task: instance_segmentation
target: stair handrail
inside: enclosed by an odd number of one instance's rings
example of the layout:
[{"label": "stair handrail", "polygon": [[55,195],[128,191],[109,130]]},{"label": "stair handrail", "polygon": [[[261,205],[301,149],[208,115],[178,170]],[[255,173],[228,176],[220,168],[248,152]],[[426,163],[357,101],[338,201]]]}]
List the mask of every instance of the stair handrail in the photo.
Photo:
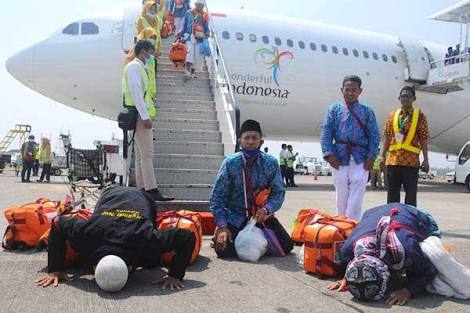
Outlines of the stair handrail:
[{"label": "stair handrail", "polygon": [[[206,5],[209,17],[209,28],[211,31],[211,40],[209,41],[211,45],[212,55],[212,63],[215,68],[217,74],[222,74],[222,80],[226,83],[224,84],[228,90],[229,99],[225,98],[229,107],[226,108],[226,110],[232,109],[235,113],[235,124],[233,132],[234,132],[234,136],[235,152],[239,152],[239,140],[241,123],[240,120],[240,106],[234,92],[229,73],[228,72],[224,56],[223,55],[218,35],[216,28],[209,10]],[[217,79],[216,83],[219,83]],[[233,126],[233,120],[232,122],[232,128]]]}]

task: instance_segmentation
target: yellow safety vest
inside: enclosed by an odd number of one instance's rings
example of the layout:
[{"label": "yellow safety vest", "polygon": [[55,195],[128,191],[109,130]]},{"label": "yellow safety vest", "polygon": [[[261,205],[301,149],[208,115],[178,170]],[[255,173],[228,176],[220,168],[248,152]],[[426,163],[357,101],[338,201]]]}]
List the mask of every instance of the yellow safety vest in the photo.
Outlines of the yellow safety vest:
[{"label": "yellow safety vest", "polygon": [[294,152],[287,151],[287,158],[288,156],[287,163],[287,167],[292,168],[294,164],[294,160],[291,160],[291,158],[295,156]]},{"label": "yellow safety vest", "polygon": [[374,160],[373,169],[376,170],[380,170],[381,166],[380,168],[380,157],[378,157]]},{"label": "yellow safety vest", "polygon": [[[415,108],[413,111],[411,125],[408,132],[402,142],[397,141],[395,136],[392,140],[392,143],[387,151],[396,151],[402,149],[416,154],[420,154],[421,149],[412,145],[412,141],[415,136],[418,124],[420,113],[419,109]],[[394,114],[393,125],[393,129],[395,135],[400,133],[399,124],[399,116],[402,109],[398,109]]]},{"label": "yellow safety vest", "polygon": [[128,69],[131,64],[137,64],[141,73],[143,90],[142,91],[144,95],[144,100],[147,106],[147,110],[150,118],[154,118],[156,115],[156,109],[154,105],[153,100],[151,96],[152,89],[145,69],[139,61],[135,60],[126,65],[123,71],[122,82],[122,88],[124,96],[124,101],[125,105],[130,107],[135,106],[134,100],[131,95],[129,85],[127,73]]},{"label": "yellow safety vest", "polygon": [[286,162],[284,158],[283,159],[284,150],[282,150],[279,155],[279,163],[281,166],[286,165]]}]

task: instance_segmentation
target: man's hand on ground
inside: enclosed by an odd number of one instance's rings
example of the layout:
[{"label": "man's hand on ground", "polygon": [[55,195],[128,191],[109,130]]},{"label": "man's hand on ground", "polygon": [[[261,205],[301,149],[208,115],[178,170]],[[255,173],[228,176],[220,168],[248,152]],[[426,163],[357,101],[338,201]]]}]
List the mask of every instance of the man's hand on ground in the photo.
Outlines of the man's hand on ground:
[{"label": "man's hand on ground", "polygon": [[331,155],[327,157],[327,160],[331,167],[332,167],[337,170],[339,169],[340,165],[341,165],[339,160],[333,155]]},{"label": "man's hand on ground", "polygon": [[168,276],[164,278],[162,282],[163,284],[162,288],[163,290],[170,289],[171,291],[178,290],[179,290],[185,287],[184,286],[181,281],[177,278],[171,277],[172,276]]},{"label": "man's hand on ground", "polygon": [[143,120],[143,124],[144,128],[148,129],[152,129],[153,126],[152,121],[153,120],[148,119],[147,120]]},{"label": "man's hand on ground", "polygon": [[46,276],[42,278],[38,279],[34,282],[37,286],[42,287],[47,287],[51,285],[55,287],[57,287],[59,283],[62,276],[62,272],[51,272]]},{"label": "man's hand on ground", "polygon": [[226,227],[218,227],[215,232],[214,238],[213,238],[215,250],[217,251],[221,251],[225,250],[227,246],[227,242],[232,240],[232,236],[230,230]]},{"label": "man's hand on ground", "polygon": [[369,158],[364,161],[364,170],[369,171],[372,169],[374,161],[374,159]]},{"label": "man's hand on ground", "polygon": [[337,292],[342,292],[347,290],[347,283],[346,279],[343,278],[342,280],[332,283],[331,283],[327,286],[328,290],[334,291],[335,290],[339,291]]},{"label": "man's hand on ground", "polygon": [[392,292],[386,302],[389,305],[395,305],[393,304],[403,305],[407,303],[411,298],[411,294],[407,288],[403,288],[395,292]]}]

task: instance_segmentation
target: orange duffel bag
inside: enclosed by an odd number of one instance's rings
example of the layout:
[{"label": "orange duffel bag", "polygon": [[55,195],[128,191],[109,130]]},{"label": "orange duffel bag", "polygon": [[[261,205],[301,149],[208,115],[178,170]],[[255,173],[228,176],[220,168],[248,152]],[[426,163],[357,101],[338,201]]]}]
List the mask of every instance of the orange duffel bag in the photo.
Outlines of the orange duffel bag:
[{"label": "orange duffel bag", "polygon": [[304,271],[321,276],[335,276],[341,273],[342,269],[336,261],[335,257],[338,252],[345,241],[350,235],[359,222],[350,219],[345,216],[336,216],[334,217],[327,217],[321,218],[306,226],[303,232],[304,244]]},{"label": "orange duffel bag", "polygon": [[305,227],[313,223],[322,218],[331,218],[332,216],[328,213],[320,210],[314,209],[304,208],[299,211],[297,218],[293,221],[291,239],[298,245],[303,244],[305,240],[304,237],[304,231]]},{"label": "orange duffel bag", "polygon": [[[159,212],[157,215],[157,220],[158,230],[162,230],[172,228],[176,228],[185,229],[195,234],[196,240],[195,245],[191,259],[190,264],[194,263],[197,259],[199,255],[202,244],[202,232],[201,219],[200,215],[196,212],[191,211],[187,210],[181,210],[179,211],[175,211]],[[173,251],[162,254],[162,264],[170,264],[174,255]]]},{"label": "orange duffel bag", "polygon": [[53,202],[46,198],[40,198],[34,203],[30,203],[19,207],[6,209],[4,212],[5,218],[9,221],[2,242],[2,247],[9,250],[30,248],[35,247],[39,244],[41,236],[51,227],[51,221],[61,209],[62,205],[58,202]]},{"label": "orange duffel bag", "polygon": [[177,39],[172,45],[169,54],[169,58],[172,62],[176,64],[179,63],[184,63],[186,59],[187,51],[186,44],[182,43],[180,39]]},{"label": "orange duffel bag", "polygon": [[[68,241],[67,240],[66,245],[65,266],[73,266],[77,264],[80,260],[79,254],[73,250]],[[65,216],[69,216],[78,217],[82,219],[87,220],[92,216],[92,210],[84,208],[86,209],[81,209],[70,211],[65,211],[59,215]],[[50,228],[41,236],[40,241],[41,246],[47,249],[49,236],[51,228]]]}]

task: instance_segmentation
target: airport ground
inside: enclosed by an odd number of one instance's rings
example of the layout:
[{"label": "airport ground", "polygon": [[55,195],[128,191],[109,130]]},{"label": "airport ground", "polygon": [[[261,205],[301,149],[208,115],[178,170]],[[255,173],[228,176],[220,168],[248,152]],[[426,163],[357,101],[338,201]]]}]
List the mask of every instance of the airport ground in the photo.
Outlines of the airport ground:
[{"label": "airport ground", "polygon": [[[72,269],[74,280],[53,288],[42,289],[35,286],[33,280],[43,275],[47,261],[46,252],[29,251],[23,252],[0,251],[0,312],[134,312],[263,312],[286,313],[309,312],[415,312],[425,310],[429,312],[470,312],[470,302],[429,295],[414,299],[405,307],[396,306],[390,307],[381,302],[375,303],[361,303],[353,300],[349,293],[335,293],[326,290],[327,280],[322,280],[305,273],[297,261],[298,246],[294,253],[284,258],[264,258],[257,264],[218,260],[209,245],[209,237],[204,241],[200,259],[187,271],[184,290],[178,292],[162,291],[159,286],[151,285],[151,280],[159,274],[160,269],[139,271],[131,276],[124,290],[115,294],[102,293],[87,272],[81,269]],[[470,195],[463,186],[434,181],[426,181],[419,184],[418,204],[429,211],[437,220],[443,233],[443,240],[448,243],[455,257],[466,266],[470,268]],[[299,187],[288,189],[285,203],[277,216],[288,230],[299,209],[307,207],[319,208],[334,212],[335,195],[331,177],[321,177],[316,181],[310,176],[296,176]],[[50,184],[23,184],[10,173],[0,174],[0,232],[4,231],[6,224],[3,214],[3,209],[33,201],[40,197],[63,200],[68,190],[63,179],[55,177]],[[386,197],[385,191],[368,191],[364,203],[365,209],[384,204]]]}]

